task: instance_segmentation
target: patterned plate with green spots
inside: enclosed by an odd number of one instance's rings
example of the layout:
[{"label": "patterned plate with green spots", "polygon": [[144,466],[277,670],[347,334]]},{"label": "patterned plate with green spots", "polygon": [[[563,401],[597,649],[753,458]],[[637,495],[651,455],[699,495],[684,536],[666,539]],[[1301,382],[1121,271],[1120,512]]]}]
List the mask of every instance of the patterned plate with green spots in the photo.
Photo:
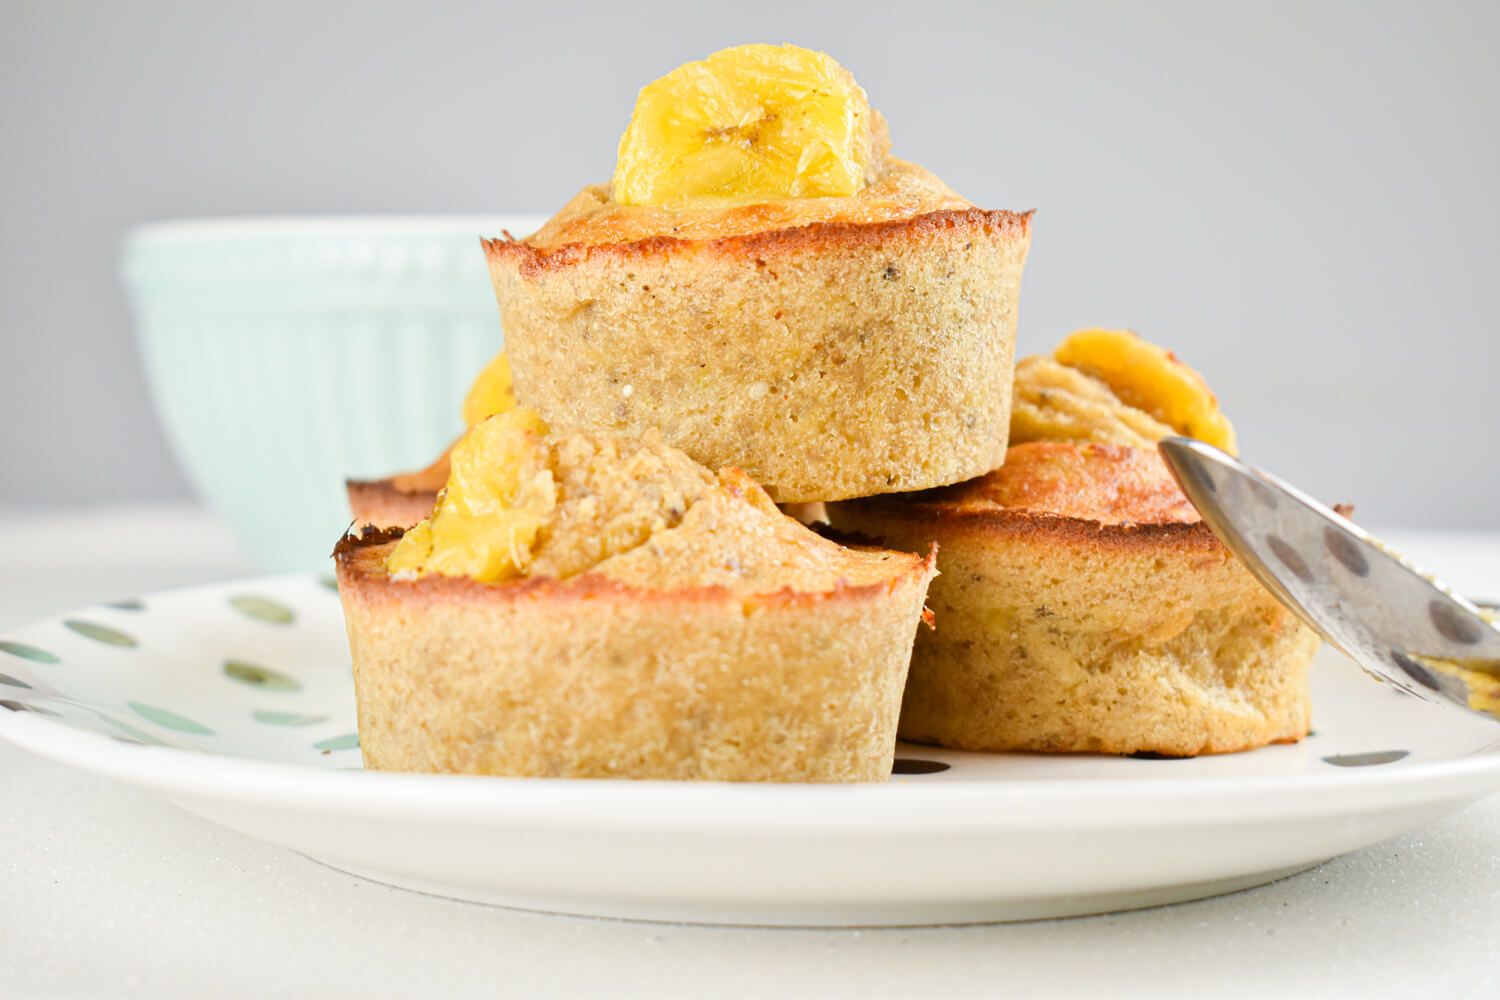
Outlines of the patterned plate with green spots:
[{"label": "patterned plate with green spots", "polygon": [[1500,786],[1500,751],[1493,723],[1443,712],[1365,677],[1347,660],[1325,649],[1314,670],[1314,734],[1303,742],[1235,755],[1182,759],[971,754],[901,745],[889,784],[855,787],[573,781],[363,773],[350,666],[338,595],[321,577],[299,576],[246,581],[115,601],[69,612],[0,637],[0,735],[35,752],[156,791],[208,818],[381,881],[468,899],[573,913],[693,921],[848,925],[1010,919],[1104,911],[1198,897],[1254,885],[1419,826]]},{"label": "patterned plate with green spots", "polygon": [[296,578],[113,601],[73,612],[0,639],[0,697],[12,712],[28,712],[123,742],[328,769],[360,767],[347,648],[340,628],[337,593],[318,579]]}]

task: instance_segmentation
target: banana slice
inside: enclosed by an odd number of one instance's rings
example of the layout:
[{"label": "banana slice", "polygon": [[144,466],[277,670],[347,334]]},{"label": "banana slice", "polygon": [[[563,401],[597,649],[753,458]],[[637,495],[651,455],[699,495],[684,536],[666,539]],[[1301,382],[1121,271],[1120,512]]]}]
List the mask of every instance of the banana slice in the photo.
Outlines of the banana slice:
[{"label": "banana slice", "polygon": [[613,192],[618,204],[681,207],[703,202],[751,203],[773,199],[853,195],[872,180],[879,166],[875,115],[851,74],[826,54],[789,45],[748,45],[718,51],[704,60],[681,66],[641,89],[631,121],[620,142]]},{"label": "banana slice", "polygon": [[532,546],[545,520],[556,505],[557,488],[547,461],[549,454],[544,441],[549,429],[535,412],[521,407],[477,422],[452,449],[449,478],[430,517],[406,531],[387,558],[388,571],[407,579],[426,573],[470,577],[488,583],[523,575],[532,558]]},{"label": "banana slice", "polygon": [[516,408],[516,401],[513,390],[513,378],[507,352],[501,350],[484,368],[477,377],[467,394],[462,406],[462,416],[466,426],[471,428],[489,416],[510,411]]},{"label": "banana slice", "polygon": [[1143,410],[1124,404],[1105,382],[1044,356],[1032,356],[1018,362],[1015,374],[1012,417],[1009,440],[1011,444],[1060,440],[1114,443],[1149,448],[1157,441],[1174,433],[1173,428],[1159,421]]},{"label": "banana slice", "polygon": [[1236,438],[1232,425],[1220,410],[1216,398],[1200,374],[1177,359],[1170,351],[1147,341],[1130,331],[1091,329],[1074,332],[1054,352],[1055,361],[1094,377],[1109,387],[1120,402],[1140,410],[1179,433],[1236,453]]}]

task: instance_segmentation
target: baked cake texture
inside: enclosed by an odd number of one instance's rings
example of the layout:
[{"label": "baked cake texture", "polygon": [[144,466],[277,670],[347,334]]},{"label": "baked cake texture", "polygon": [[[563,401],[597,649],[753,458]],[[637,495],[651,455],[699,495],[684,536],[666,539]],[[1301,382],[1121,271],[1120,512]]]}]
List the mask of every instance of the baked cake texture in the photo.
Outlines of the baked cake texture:
[{"label": "baked cake texture", "polygon": [[[370,531],[341,540],[335,554],[355,673],[361,741],[367,767],[389,770],[526,776],[832,782],[883,780],[890,773],[901,693],[934,557],[836,545],[781,514],[757,485],[737,469],[711,473],[653,436],[637,441],[610,434],[549,434],[520,411],[479,424],[453,452],[453,475],[437,512],[410,532]],[[491,492],[488,479],[498,467],[507,482]]]},{"label": "baked cake texture", "polygon": [[1232,449],[1234,433],[1200,376],[1167,352],[1125,331],[1091,330],[1070,336],[1052,358],[1027,358],[1018,366],[1016,427],[1028,441],[1011,446],[1003,467],[973,481],[937,490],[827,505],[832,524],[898,548],[917,550],[939,544],[941,573],[928,596],[938,628],[917,640],[902,712],[901,737],[962,749],[1191,755],[1241,750],[1305,736],[1309,721],[1308,669],[1319,639],[1255,580],[1200,519],[1154,448],[1154,441],[1189,429]]},{"label": "baked cake texture", "polygon": [[742,466],[777,502],[796,503],[920,489],[970,479],[1001,464],[1006,447],[1018,301],[1032,214],[978,209],[921,167],[889,156],[882,119],[863,105],[853,120],[866,123],[867,173],[842,175],[859,186],[850,193],[797,198],[797,177],[783,193],[679,199],[663,204],[620,203],[611,184],[587,187],[534,236],[484,242],[521,400],[557,427],[640,435],[651,428],[707,467]]},{"label": "baked cake texture", "polygon": [[1154,451],[1107,444],[1042,442],[1013,446],[1003,468],[970,483],[904,498],[880,498],[830,505],[833,524],[902,549],[939,545],[941,574],[928,595],[938,628],[917,640],[901,716],[901,738],[968,750],[1139,753],[1185,756],[1241,750],[1304,737],[1309,725],[1308,667],[1319,643],[1316,636],[1259,584],[1200,520]]}]

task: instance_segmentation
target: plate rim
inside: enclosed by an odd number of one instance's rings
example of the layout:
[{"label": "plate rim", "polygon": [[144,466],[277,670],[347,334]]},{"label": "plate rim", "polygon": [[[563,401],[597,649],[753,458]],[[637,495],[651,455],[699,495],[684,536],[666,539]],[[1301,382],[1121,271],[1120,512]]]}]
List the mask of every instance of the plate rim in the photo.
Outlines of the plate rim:
[{"label": "plate rim", "polygon": [[[473,819],[481,816],[534,823],[598,822],[603,809],[616,827],[688,829],[723,829],[766,832],[813,827],[841,833],[876,822],[893,832],[954,830],[954,824],[987,830],[1075,828],[1081,816],[1093,827],[1131,828],[1224,823],[1226,817],[1344,815],[1408,804],[1475,799],[1500,790],[1500,730],[1492,744],[1461,756],[1375,768],[1331,768],[1325,773],[1119,778],[1026,778],[923,783],[920,777],[864,784],[744,783],[701,781],[536,778],[402,773],[314,767],[161,746],[144,746],[23,711],[0,711],[0,739],[48,759],[167,795],[210,801],[253,802],[283,807],[338,808],[377,813],[418,808],[428,816]],[[142,596],[147,602],[233,590],[308,584],[338,600],[321,573],[300,572],[223,580],[156,591]],[[51,615],[0,633],[4,639],[104,606],[99,602]]]},{"label": "plate rim", "polygon": [[1088,826],[1126,829],[1172,825],[1221,825],[1227,818],[1261,819],[1294,815],[1354,815],[1406,805],[1475,799],[1500,790],[1500,751],[1394,768],[1334,770],[1327,774],[1220,776],[1165,779],[1040,779],[923,783],[903,780],[852,785],[531,778],[334,770],[129,743],[22,712],[0,714],[0,739],[49,759],[164,794],[204,800],[379,813],[419,810],[425,819],[508,819],[533,825],[598,823],[607,812],[611,825],[653,830],[667,826],[684,831],[683,818],[694,818],[693,828],[767,832],[787,829],[868,830],[872,821],[895,833],[961,827],[1000,831],[1072,828],[1083,818]]}]

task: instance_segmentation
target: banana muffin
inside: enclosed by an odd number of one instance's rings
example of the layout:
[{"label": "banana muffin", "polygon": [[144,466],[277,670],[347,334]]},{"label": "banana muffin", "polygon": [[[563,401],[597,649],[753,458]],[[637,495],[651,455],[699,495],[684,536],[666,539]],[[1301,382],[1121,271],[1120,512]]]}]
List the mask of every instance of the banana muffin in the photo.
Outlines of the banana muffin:
[{"label": "banana muffin", "polygon": [[484,242],[521,399],[557,427],[639,434],[651,428],[707,467],[742,466],[777,502],[798,503],[919,489],[970,479],[1001,464],[1007,440],[1017,305],[1030,236],[1030,213],[978,209],[921,167],[890,157],[884,123],[848,72],[824,55],[789,46],[744,46],[680,68],[643,90],[621,146],[614,184],[587,187],[533,237]]},{"label": "banana muffin", "polygon": [[[1218,414],[1202,393],[1189,400],[1180,389],[1194,382],[1165,351],[1150,364],[1131,334],[1090,330],[1105,335],[1082,362],[1026,366],[1017,378],[1017,398],[1030,400],[1029,428],[1066,427],[1070,440],[1037,440],[1010,447],[1004,467],[968,483],[906,496],[879,497],[828,505],[832,524],[897,548],[919,551],[939,545],[941,573],[929,594],[937,631],[918,636],[901,715],[901,738],[966,750],[1133,753],[1185,756],[1243,750],[1302,738],[1309,726],[1308,672],[1318,637],[1262,587],[1203,523],[1150,443],[1178,429],[1161,418]],[[1143,410],[1124,401],[1112,384],[1080,370],[1111,371],[1101,360],[1124,353],[1138,357],[1127,369]],[[1220,437],[1233,431],[1220,415],[1209,423]],[[1064,387],[1059,368],[1078,376]]]},{"label": "banana muffin", "polygon": [[757,485],[737,469],[711,473],[652,435],[638,441],[610,434],[551,434],[535,414],[522,409],[481,422],[454,448],[450,480],[432,517],[409,530],[369,531],[342,539],[335,552],[354,668],[361,742],[367,767],[389,770],[528,776],[804,782],[877,782],[890,774],[901,693],[934,557],[834,544],[780,513]]}]

